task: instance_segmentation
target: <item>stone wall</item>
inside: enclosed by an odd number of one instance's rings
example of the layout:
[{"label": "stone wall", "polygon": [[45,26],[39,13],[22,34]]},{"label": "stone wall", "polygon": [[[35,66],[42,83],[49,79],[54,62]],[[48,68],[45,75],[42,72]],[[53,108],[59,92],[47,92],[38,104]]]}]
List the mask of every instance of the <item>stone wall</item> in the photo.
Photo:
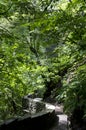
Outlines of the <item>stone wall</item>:
[{"label": "stone wall", "polygon": [[40,130],[48,130],[54,123],[56,119],[55,111],[53,110],[50,112],[41,113],[38,115],[32,116],[32,117],[28,115],[26,115],[20,118],[17,118],[8,120],[2,124],[0,126],[0,130],[37,130],[35,129]]},{"label": "stone wall", "polygon": [[24,111],[29,111],[27,112],[31,115],[37,113],[38,113],[45,110],[46,108],[46,107],[45,103],[41,101],[43,99],[39,98],[30,98],[27,96],[25,96],[22,100],[22,106]]},{"label": "stone wall", "polygon": [[35,129],[40,130],[49,130],[49,129],[55,122],[56,119],[57,121],[57,117],[55,113],[55,107],[53,105],[46,103],[45,103],[41,101],[43,99],[37,98],[32,98],[27,95],[27,96],[24,97],[22,101],[22,110],[24,113],[25,114],[21,117],[16,118],[12,119],[6,121],[0,125],[0,130],[37,130]]}]

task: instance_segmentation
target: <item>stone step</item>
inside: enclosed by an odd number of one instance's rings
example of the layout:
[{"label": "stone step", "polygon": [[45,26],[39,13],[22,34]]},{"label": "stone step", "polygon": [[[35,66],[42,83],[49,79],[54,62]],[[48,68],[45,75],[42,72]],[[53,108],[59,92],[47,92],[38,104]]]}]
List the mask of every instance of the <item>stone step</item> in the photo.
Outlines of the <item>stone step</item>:
[{"label": "stone step", "polygon": [[48,130],[68,130],[67,116],[67,115],[63,113],[63,105],[59,105],[59,104],[55,106],[55,112],[57,116],[57,120],[53,126],[51,126],[53,127]]},{"label": "stone step", "polygon": [[58,114],[59,119],[58,130],[67,130],[68,129],[67,122],[67,115],[63,114],[59,115]]}]

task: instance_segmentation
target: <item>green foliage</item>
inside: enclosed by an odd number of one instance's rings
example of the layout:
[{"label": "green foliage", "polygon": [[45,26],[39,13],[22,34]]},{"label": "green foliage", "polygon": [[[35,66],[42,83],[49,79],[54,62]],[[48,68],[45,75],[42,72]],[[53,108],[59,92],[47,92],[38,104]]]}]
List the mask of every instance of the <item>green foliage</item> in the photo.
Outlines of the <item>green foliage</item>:
[{"label": "green foliage", "polygon": [[84,115],[86,112],[86,103],[85,105],[86,99],[86,91],[85,87],[86,81],[86,65],[82,65],[77,68],[76,69],[74,72],[71,72],[71,78],[69,75],[68,78],[67,82],[64,82],[64,91],[62,99],[63,98],[64,98],[64,102],[65,106],[64,105],[65,112],[70,113],[68,114],[72,113],[75,108],[79,107],[83,109],[84,111]]},{"label": "green foliage", "polygon": [[[65,1],[67,0],[62,1],[56,0],[53,1],[49,0],[41,0],[43,1],[37,0],[38,1],[30,0],[1,0],[0,3],[0,118],[1,120],[9,118],[9,117],[17,115],[21,109],[21,100],[23,96],[29,93],[34,93],[34,90],[40,90],[40,96],[43,97],[43,95],[46,90],[46,83],[52,82],[56,88],[60,79],[63,84],[60,95],[57,87],[56,89],[55,87],[57,96],[63,100],[66,113],[70,113],[78,106],[83,107],[85,113],[86,113],[85,109],[86,109],[85,101],[86,95],[85,97],[86,71],[86,57],[85,59],[86,51],[86,30],[85,32],[86,24],[86,5],[84,0],[75,0],[71,2]],[[15,105],[17,110],[14,109]]]}]

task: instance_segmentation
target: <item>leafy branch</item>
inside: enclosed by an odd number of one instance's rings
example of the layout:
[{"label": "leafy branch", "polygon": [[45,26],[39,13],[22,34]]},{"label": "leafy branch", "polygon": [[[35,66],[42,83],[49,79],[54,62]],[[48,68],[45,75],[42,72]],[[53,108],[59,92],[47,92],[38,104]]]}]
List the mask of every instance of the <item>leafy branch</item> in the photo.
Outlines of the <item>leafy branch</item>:
[{"label": "leafy branch", "polygon": [[0,15],[6,15],[12,7],[12,3],[9,8],[3,12],[0,12]]}]

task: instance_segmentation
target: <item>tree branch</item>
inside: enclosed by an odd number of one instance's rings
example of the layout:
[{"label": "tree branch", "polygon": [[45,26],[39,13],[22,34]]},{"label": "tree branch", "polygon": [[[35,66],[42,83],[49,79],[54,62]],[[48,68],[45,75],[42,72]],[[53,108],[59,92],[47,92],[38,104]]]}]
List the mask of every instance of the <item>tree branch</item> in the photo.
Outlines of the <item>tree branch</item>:
[{"label": "tree branch", "polygon": [[12,5],[12,3],[9,8],[5,11],[4,12],[0,12],[0,15],[5,15],[7,13],[9,13],[7,12],[11,9]]}]

